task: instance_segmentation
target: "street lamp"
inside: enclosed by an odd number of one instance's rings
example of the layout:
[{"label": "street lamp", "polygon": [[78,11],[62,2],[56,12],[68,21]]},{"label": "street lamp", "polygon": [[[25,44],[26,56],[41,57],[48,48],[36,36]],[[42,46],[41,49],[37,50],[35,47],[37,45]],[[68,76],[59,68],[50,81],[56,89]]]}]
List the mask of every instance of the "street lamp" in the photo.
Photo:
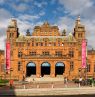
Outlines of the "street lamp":
[{"label": "street lamp", "polygon": [[10,68],[10,79],[11,81],[11,76],[13,69],[14,68]]},{"label": "street lamp", "polygon": [[81,77],[81,68],[78,68],[78,76]]}]

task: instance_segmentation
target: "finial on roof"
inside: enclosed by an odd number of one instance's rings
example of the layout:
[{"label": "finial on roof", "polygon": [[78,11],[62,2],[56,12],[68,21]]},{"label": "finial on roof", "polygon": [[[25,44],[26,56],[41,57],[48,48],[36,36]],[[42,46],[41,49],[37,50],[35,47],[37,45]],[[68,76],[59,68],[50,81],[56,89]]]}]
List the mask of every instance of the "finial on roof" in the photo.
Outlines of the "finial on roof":
[{"label": "finial on roof", "polygon": [[80,15],[79,15],[77,20],[80,21]]},{"label": "finial on roof", "polygon": [[92,52],[94,50],[92,47]]},{"label": "finial on roof", "polygon": [[75,23],[76,27],[77,26],[81,24],[80,21],[80,15],[79,15]]},{"label": "finial on roof", "polygon": [[26,34],[26,36],[31,36],[30,33],[29,29],[27,29]]},{"label": "finial on roof", "polygon": [[66,36],[66,30],[64,29],[62,33],[62,36]]},{"label": "finial on roof", "polygon": [[49,24],[47,20],[46,22],[44,22],[43,26],[49,26]]},{"label": "finial on roof", "polygon": [[9,24],[9,27],[17,27],[17,22],[15,18],[13,17],[12,16]]}]

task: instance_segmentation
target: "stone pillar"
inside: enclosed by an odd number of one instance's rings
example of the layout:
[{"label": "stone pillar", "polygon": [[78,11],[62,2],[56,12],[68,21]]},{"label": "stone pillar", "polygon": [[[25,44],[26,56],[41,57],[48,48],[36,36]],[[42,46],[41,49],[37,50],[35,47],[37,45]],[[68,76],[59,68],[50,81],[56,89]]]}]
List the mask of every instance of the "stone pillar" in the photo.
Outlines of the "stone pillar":
[{"label": "stone pillar", "polygon": [[69,63],[70,65],[69,61],[67,62],[65,62],[65,72],[63,74],[64,77],[67,77],[69,74],[69,69],[70,69],[69,65],[70,67]]},{"label": "stone pillar", "polygon": [[36,76],[39,78],[41,75],[41,66],[39,62],[36,64]]},{"label": "stone pillar", "polygon": [[25,74],[23,74],[26,78],[26,74],[27,70],[26,72],[27,68],[27,62],[25,61],[23,61],[22,65],[23,63],[23,73]]},{"label": "stone pillar", "polygon": [[52,77],[55,77],[55,66],[54,62],[51,62],[50,76]]}]

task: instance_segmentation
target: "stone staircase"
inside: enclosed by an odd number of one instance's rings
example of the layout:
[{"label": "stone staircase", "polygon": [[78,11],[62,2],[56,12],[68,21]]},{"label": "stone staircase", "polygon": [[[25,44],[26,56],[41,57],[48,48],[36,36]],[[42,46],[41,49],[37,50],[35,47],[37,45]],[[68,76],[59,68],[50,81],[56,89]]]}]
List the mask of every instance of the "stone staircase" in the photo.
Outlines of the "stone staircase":
[{"label": "stone staircase", "polygon": [[24,80],[30,82],[35,82],[33,81],[38,82],[46,82],[59,81],[64,81],[64,77],[62,76],[58,76],[54,78],[50,77],[50,75],[46,75],[43,77],[38,78],[35,76],[28,77]]}]

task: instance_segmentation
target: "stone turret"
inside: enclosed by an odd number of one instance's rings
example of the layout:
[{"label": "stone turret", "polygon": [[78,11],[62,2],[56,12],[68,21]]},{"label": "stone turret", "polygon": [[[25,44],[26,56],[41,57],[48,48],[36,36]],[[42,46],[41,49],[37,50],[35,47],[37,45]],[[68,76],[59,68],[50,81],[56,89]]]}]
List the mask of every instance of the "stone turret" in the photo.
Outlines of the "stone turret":
[{"label": "stone turret", "polygon": [[17,20],[13,18],[12,18],[9,23],[9,25],[7,29],[7,40],[9,41],[12,40],[10,41],[14,40],[19,36],[17,24]]},{"label": "stone turret", "polygon": [[13,17],[10,22],[8,27],[16,27],[17,29],[17,19],[16,21]]},{"label": "stone turret", "polygon": [[86,39],[85,38],[85,26],[81,24],[80,16],[79,15],[75,23],[74,33],[74,37],[78,40]]}]

